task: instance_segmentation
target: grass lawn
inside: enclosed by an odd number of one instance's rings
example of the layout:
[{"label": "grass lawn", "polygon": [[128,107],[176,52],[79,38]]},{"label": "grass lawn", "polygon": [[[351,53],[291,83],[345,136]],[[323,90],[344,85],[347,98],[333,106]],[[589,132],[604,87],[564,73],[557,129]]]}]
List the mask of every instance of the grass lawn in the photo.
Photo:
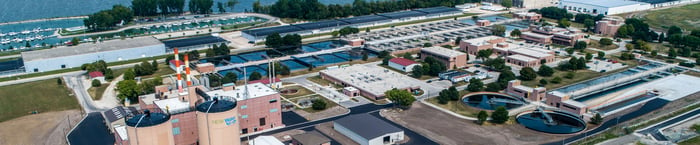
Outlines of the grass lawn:
[{"label": "grass lawn", "polygon": [[691,5],[688,5],[680,7],[651,11],[647,13],[644,17],[645,22],[649,24],[650,26],[658,28],[667,29],[671,26],[675,25],[687,30],[698,29],[700,28],[700,15],[697,15],[698,11],[696,10],[700,9],[700,4],[695,4]]},{"label": "grass lawn", "polygon": [[46,112],[67,110],[80,108],[80,107],[76,99],[72,94],[70,90],[63,85],[59,85],[56,83],[56,79],[45,80],[0,87],[0,111],[0,122],[31,114],[32,111],[37,111],[40,113]]},{"label": "grass lawn", "polygon": [[[580,28],[581,29],[585,29],[585,25],[583,24],[571,21],[570,20],[570,25],[571,23],[570,27]],[[544,18],[543,16],[543,19],[549,22],[551,22],[555,23],[555,27],[556,25],[558,22],[559,21],[554,19],[548,18]]]},{"label": "grass lawn", "polygon": [[100,100],[107,87],[110,85],[108,84],[102,84],[101,86],[97,87],[92,87],[88,89],[88,93],[89,93],[93,100]]},{"label": "grass lawn", "polygon": [[450,101],[446,104],[439,104],[438,101],[437,97],[435,97],[427,99],[427,102],[431,103],[442,108],[446,109],[461,115],[469,117],[476,117],[477,115],[481,110],[470,107],[460,101]]},{"label": "grass lawn", "polygon": [[321,78],[320,74],[319,76],[308,77],[307,80],[308,80],[323,86],[327,86],[334,83],[332,83],[332,82]]},{"label": "grass lawn", "polygon": [[684,74],[693,76],[700,77],[700,72],[690,71],[685,72]]},{"label": "grass lawn", "polygon": [[289,94],[287,95],[285,94],[281,94],[282,96],[287,98],[289,99],[298,97],[307,95],[314,94],[312,91],[300,86],[296,85],[296,86],[285,87],[280,90],[291,89],[296,89],[299,91],[293,94]]},{"label": "grass lawn", "polygon": [[[549,82],[545,87],[545,88],[550,89],[554,89],[571,84],[589,79],[601,76],[605,74],[606,73],[601,73],[588,70],[580,70],[576,71],[574,77],[571,79],[564,78],[564,77],[567,73],[572,71],[560,71],[555,69],[555,73],[550,77],[545,77],[539,76],[534,80],[526,81],[522,81],[522,85],[523,85],[531,87],[535,87],[539,85],[539,80],[544,78],[545,79]],[[561,83],[557,84],[551,83],[551,80],[558,75],[562,79]]]},{"label": "grass lawn", "polygon": [[696,145],[700,144],[700,136],[695,136],[697,137],[694,137],[685,141],[677,143],[679,144],[677,145]]},{"label": "grass lawn", "polygon": [[[326,103],[326,108],[324,110],[330,108],[337,106],[338,104],[334,103],[336,102],[331,101],[326,98],[319,95],[314,95],[309,97],[315,97],[319,99],[323,99]],[[305,108],[301,110],[305,111],[309,113],[313,113],[323,111],[323,110],[315,110],[311,107],[307,107],[309,108]]]},{"label": "grass lawn", "polygon": [[607,45],[609,46],[604,46],[600,45],[598,40],[590,40],[589,45],[588,43],[588,47],[597,48],[597,49],[606,50],[611,50],[615,49],[619,47],[617,44]]},{"label": "grass lawn", "polygon": [[[159,64],[158,67],[158,69],[154,74],[150,75],[143,76],[141,77],[142,79],[149,78],[153,78],[157,76],[161,76],[170,74],[174,74],[177,73],[168,66],[169,65],[163,64]],[[184,73],[184,70],[183,71]]]}]

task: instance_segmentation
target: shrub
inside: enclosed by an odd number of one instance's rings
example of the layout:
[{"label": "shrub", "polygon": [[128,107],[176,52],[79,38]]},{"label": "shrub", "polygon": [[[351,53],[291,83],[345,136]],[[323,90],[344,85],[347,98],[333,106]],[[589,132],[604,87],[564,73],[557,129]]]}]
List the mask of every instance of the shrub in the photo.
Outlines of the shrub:
[{"label": "shrub", "polygon": [[92,87],[98,87],[102,84],[101,83],[99,80],[95,79],[93,79],[91,83]]},{"label": "shrub", "polygon": [[326,101],[322,99],[316,99],[312,101],[312,109],[315,110],[322,110],[326,109],[327,105]]}]

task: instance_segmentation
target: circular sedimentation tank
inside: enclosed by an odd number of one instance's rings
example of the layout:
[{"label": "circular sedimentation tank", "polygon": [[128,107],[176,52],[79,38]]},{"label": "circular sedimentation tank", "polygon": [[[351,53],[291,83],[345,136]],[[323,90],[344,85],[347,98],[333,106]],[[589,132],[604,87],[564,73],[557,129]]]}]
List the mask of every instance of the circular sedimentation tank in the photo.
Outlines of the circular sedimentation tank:
[{"label": "circular sedimentation tank", "polygon": [[586,128],[586,123],[581,119],[571,114],[561,112],[551,111],[531,111],[517,116],[516,121],[527,128],[537,131],[548,133],[557,134],[567,134],[576,133],[582,131]]},{"label": "circular sedimentation tank", "polygon": [[486,110],[494,110],[498,107],[502,106],[508,109],[516,108],[521,106],[526,103],[516,98],[506,94],[497,93],[489,92],[476,92],[478,93],[473,93],[465,95],[462,100],[466,105]]}]

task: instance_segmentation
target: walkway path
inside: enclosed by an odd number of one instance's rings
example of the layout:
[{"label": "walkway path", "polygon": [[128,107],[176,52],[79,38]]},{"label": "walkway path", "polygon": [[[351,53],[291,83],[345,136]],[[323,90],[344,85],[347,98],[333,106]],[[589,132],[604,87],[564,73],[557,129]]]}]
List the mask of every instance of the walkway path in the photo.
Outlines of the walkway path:
[{"label": "walkway path", "polygon": [[120,101],[117,97],[116,88],[118,82],[123,80],[123,75],[120,75],[120,76],[114,79],[110,82],[108,87],[104,91],[100,100],[94,100],[96,106],[99,106],[103,108],[111,108],[116,107],[120,105]]}]

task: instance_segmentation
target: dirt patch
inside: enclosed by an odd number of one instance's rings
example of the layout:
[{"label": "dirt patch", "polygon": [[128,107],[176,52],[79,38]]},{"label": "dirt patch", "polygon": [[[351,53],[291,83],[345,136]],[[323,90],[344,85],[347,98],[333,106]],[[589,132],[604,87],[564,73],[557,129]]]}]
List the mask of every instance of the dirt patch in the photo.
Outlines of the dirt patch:
[{"label": "dirt patch", "polygon": [[518,144],[518,145],[547,143],[563,139],[572,135],[555,135],[538,132],[525,128],[518,124],[506,125],[486,125],[482,126],[470,121],[458,118],[420,103],[414,103],[411,109],[406,111],[398,112],[391,111],[386,113],[386,118],[404,126],[441,144],[461,145],[466,144],[479,144],[502,145]]},{"label": "dirt patch", "polygon": [[[340,115],[345,113],[349,110],[340,106],[335,106],[333,107],[332,107],[322,111],[313,113],[310,113],[301,109],[297,109],[293,111],[306,119],[311,121],[330,117]],[[331,103],[333,102],[329,102],[327,103]]]},{"label": "dirt patch", "polygon": [[70,130],[74,126],[82,119],[82,117],[79,110],[66,110],[68,111],[49,112],[33,115],[25,116],[0,123],[0,144],[9,145],[51,144],[52,145],[62,145],[67,144],[65,136]]}]

